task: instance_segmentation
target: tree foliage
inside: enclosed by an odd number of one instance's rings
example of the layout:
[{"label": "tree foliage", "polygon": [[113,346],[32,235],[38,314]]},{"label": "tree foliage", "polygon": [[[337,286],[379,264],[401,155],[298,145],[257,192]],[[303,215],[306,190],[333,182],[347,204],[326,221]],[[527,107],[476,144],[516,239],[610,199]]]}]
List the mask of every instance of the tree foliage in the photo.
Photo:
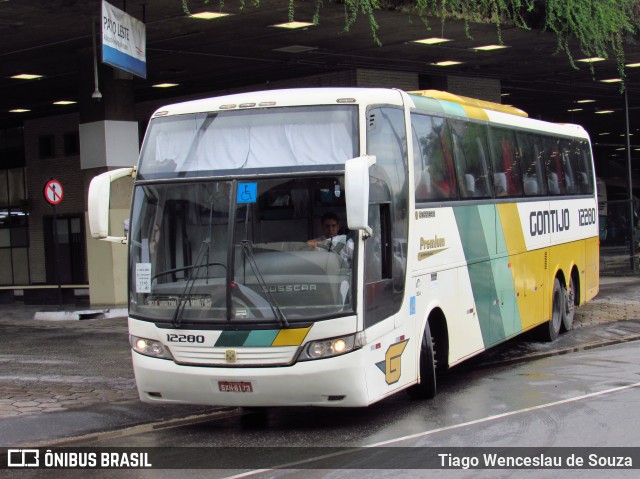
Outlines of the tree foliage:
[{"label": "tree foliage", "polygon": [[[624,79],[624,45],[626,36],[636,36],[640,26],[640,0],[327,0],[344,5],[345,17],[345,30],[349,30],[360,16],[366,17],[369,23],[373,41],[380,46],[378,34],[380,28],[375,13],[380,10],[399,10],[416,15],[430,28],[430,19],[436,18],[443,23],[451,19],[464,21],[467,37],[470,23],[487,23],[496,25],[498,42],[502,43],[502,25],[512,25],[524,29],[534,29],[553,32],[557,38],[558,51],[565,52],[570,63],[575,69],[574,56],[576,46],[582,56],[608,58],[612,55],[617,61],[620,74]],[[319,23],[324,0],[312,0],[315,4],[314,24]],[[289,0],[289,21],[294,20],[296,4],[300,4],[303,0]],[[240,7],[245,8],[247,4],[259,6],[261,0],[239,0]],[[189,12],[189,0],[182,0],[184,11]],[[211,0],[219,3],[221,9],[224,5],[224,0]],[[210,0],[199,0],[207,4]]]}]

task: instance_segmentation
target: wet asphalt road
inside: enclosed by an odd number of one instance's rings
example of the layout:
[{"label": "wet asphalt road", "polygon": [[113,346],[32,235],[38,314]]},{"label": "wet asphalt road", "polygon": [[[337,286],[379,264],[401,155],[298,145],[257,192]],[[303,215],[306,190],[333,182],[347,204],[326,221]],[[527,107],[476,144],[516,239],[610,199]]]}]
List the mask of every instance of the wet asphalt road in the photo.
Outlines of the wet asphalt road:
[{"label": "wet asphalt road", "polygon": [[[352,447],[373,446],[400,447],[398,456],[403,461],[396,469],[367,470],[366,477],[492,477],[564,477],[637,477],[637,470],[528,470],[524,471],[502,470],[421,470],[420,457],[406,448],[442,448],[456,452],[458,447],[629,447],[640,448],[640,416],[634,413],[640,409],[640,364],[637,341],[534,360],[519,364],[455,371],[441,379],[439,395],[431,401],[413,401],[401,393],[366,409],[273,408],[264,416],[230,416],[222,419],[80,444],[100,447],[125,446],[138,450],[147,447],[207,447],[211,456],[221,447]],[[210,456],[198,461],[196,452],[177,455],[174,448],[172,457],[179,464],[193,470],[112,471],[91,471],[92,475],[100,478],[117,477],[143,478],[150,477],[167,477],[220,478],[241,474],[245,477],[329,478],[338,477],[362,477],[361,467],[350,469],[288,471],[214,470]],[[20,471],[20,476],[12,473],[5,477],[86,477],[86,471]],[[377,465],[375,457],[365,468],[372,469]],[[322,467],[330,467],[334,459],[330,459]],[[206,464],[210,470],[196,470]],[[274,458],[287,462],[287,456]]]}]

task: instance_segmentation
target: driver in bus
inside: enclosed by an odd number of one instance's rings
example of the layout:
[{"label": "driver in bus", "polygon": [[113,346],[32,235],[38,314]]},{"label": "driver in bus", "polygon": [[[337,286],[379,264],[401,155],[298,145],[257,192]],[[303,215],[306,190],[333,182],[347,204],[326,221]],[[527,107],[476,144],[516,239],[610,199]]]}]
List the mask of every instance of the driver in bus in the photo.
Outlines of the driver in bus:
[{"label": "driver in bus", "polygon": [[313,248],[323,249],[338,254],[344,261],[348,265],[350,266],[354,248],[354,243],[352,239],[348,238],[346,234],[338,234],[340,229],[338,216],[334,213],[328,212],[321,217],[321,222],[323,235],[318,238],[309,240],[307,244]]}]

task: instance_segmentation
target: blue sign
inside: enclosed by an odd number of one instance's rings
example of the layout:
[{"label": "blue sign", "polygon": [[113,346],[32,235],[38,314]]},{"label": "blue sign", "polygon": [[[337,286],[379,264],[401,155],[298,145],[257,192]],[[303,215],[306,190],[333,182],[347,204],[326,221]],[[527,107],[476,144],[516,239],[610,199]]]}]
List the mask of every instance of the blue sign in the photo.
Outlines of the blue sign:
[{"label": "blue sign", "polygon": [[257,200],[257,185],[256,181],[251,183],[238,183],[237,199],[237,203],[255,203]]},{"label": "blue sign", "polygon": [[416,313],[416,298],[415,296],[411,296],[410,299],[410,315],[415,315]]}]

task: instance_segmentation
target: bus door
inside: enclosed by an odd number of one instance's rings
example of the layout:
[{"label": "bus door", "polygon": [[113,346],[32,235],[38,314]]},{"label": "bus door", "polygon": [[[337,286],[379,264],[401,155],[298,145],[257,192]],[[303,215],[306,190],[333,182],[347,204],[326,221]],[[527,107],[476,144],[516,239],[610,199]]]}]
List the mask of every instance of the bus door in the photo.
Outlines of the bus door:
[{"label": "bus door", "polygon": [[404,297],[404,289],[406,265],[406,251],[408,228],[408,202],[407,141],[405,113],[401,107],[370,107],[367,111],[367,154],[377,157],[376,162],[370,169],[370,196],[369,223],[374,231],[373,235],[365,241],[365,325],[367,327],[394,315],[394,327],[398,328],[404,325],[408,317],[401,309]]}]

